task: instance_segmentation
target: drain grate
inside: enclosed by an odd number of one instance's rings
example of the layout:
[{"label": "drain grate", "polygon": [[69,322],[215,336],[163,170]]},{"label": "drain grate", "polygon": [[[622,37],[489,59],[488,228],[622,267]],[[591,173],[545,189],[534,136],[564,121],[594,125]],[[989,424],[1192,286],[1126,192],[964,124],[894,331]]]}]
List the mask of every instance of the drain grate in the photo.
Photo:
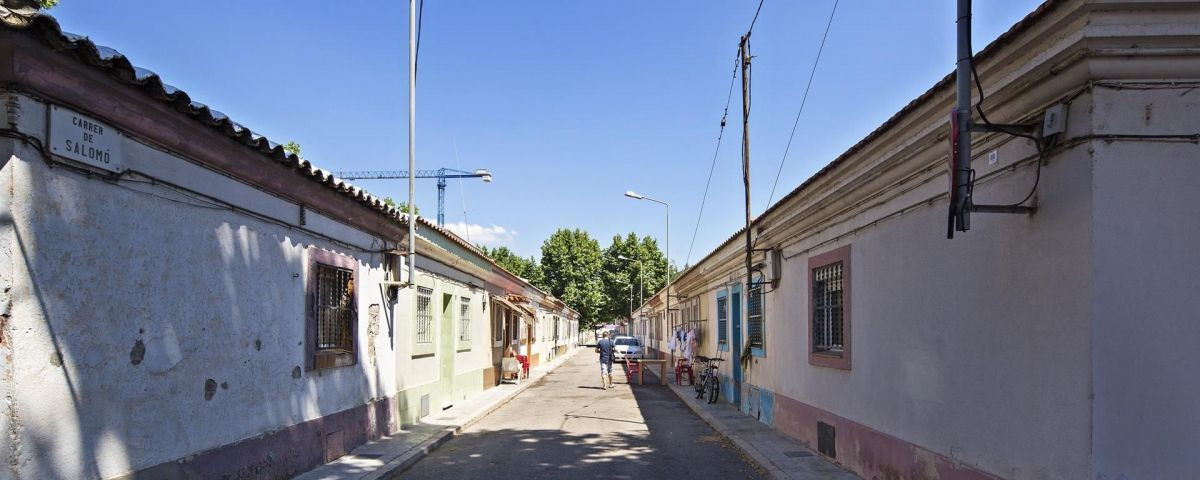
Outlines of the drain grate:
[{"label": "drain grate", "polygon": [[378,459],[382,457],[382,454],[355,454],[351,456],[358,459]]},{"label": "drain grate", "polygon": [[790,458],[795,458],[812,457],[813,455],[812,453],[805,451],[790,451],[788,452],[784,452],[784,455]]}]

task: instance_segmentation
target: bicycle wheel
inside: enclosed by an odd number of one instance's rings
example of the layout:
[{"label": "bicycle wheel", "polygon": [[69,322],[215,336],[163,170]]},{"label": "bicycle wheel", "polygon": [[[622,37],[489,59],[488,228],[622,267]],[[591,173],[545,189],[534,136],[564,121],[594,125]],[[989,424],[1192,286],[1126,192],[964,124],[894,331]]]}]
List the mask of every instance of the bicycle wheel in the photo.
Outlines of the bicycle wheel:
[{"label": "bicycle wheel", "polygon": [[703,374],[699,381],[694,384],[694,388],[696,392],[696,397],[694,398],[700,399],[704,398],[706,382]]},{"label": "bicycle wheel", "polygon": [[707,386],[708,394],[708,403],[711,404],[716,403],[719,397],[720,389],[720,384],[718,379],[716,375],[711,375],[708,380],[709,385]]}]

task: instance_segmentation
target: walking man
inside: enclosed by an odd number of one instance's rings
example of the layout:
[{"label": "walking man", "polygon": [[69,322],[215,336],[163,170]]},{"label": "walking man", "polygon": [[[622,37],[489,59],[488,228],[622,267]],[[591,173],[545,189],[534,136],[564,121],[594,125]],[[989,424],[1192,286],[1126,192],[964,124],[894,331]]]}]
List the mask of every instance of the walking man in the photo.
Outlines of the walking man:
[{"label": "walking man", "polygon": [[602,338],[597,343],[596,350],[599,356],[602,378],[602,388],[608,389],[613,387],[612,378],[612,366],[614,358],[614,343],[608,338],[610,334],[606,331],[602,334]]}]

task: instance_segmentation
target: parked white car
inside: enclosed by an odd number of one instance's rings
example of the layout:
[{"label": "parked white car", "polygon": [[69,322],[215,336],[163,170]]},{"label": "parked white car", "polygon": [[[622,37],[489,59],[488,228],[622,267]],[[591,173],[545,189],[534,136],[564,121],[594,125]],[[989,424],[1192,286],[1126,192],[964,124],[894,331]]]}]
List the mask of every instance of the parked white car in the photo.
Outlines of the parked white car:
[{"label": "parked white car", "polygon": [[643,358],[643,348],[637,338],[629,336],[619,336],[614,339],[614,361],[625,361],[628,359],[639,359]]}]

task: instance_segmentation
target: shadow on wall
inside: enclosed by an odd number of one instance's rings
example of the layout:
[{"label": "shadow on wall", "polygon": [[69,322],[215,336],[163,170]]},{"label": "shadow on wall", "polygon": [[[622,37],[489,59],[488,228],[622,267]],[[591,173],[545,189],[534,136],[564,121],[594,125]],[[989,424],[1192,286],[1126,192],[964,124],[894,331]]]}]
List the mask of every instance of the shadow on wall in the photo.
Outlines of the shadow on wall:
[{"label": "shadow on wall", "polygon": [[[15,236],[12,341],[17,392],[10,413],[19,437],[6,454],[9,474],[18,478],[100,478],[124,474],[363,404],[368,399],[385,397],[376,364],[367,359],[352,367],[305,372],[305,245],[293,242],[288,229],[212,206],[206,201],[150,184],[111,184],[37,162],[11,160],[2,167],[17,180],[10,222]],[[285,439],[274,449],[228,458],[228,468],[260,477],[283,477],[292,463],[308,468],[324,461],[323,451],[312,453],[312,438],[295,448]],[[387,424],[388,412],[372,411],[375,421]],[[383,299],[364,299],[361,305],[384,304]]]}]

